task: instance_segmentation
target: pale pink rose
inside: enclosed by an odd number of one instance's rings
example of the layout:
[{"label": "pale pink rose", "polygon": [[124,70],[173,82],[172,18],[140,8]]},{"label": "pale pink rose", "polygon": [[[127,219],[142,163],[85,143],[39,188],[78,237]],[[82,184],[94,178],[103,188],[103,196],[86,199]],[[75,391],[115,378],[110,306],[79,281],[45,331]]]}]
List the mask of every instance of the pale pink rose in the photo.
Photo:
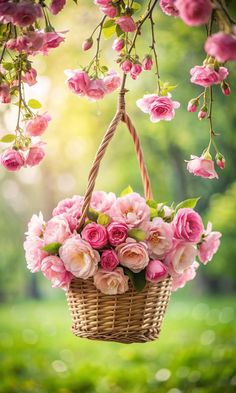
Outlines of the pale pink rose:
[{"label": "pale pink rose", "polygon": [[215,170],[214,167],[214,162],[212,159],[208,159],[204,158],[204,156],[199,157],[192,155],[191,156],[191,160],[187,162],[187,169],[188,171],[196,176],[198,176],[209,179],[217,178],[218,180],[218,175]]},{"label": "pale pink rose", "polygon": [[135,240],[128,238],[125,243],[120,244],[116,248],[116,250],[120,264],[128,268],[132,271],[136,273],[140,272],[142,270],[148,265],[149,261],[148,250],[147,245],[143,242],[136,242]]},{"label": "pale pink rose", "polygon": [[142,71],[142,67],[141,64],[137,63],[134,63],[132,66],[131,70],[130,71],[130,75],[132,79],[136,80]]},{"label": "pale pink rose", "polygon": [[110,18],[115,18],[117,14],[117,8],[114,7],[110,5],[106,6],[100,8],[102,12]]},{"label": "pale pink rose", "polygon": [[66,75],[69,77],[67,80],[68,87],[76,94],[80,96],[85,96],[83,95],[87,94],[87,90],[90,82],[90,80],[86,72],[78,70],[69,70],[65,71]]},{"label": "pale pink rose", "polygon": [[104,98],[105,94],[107,93],[105,84],[104,83],[103,79],[94,79],[89,82],[89,86],[88,84],[86,95],[93,101],[96,101]]},{"label": "pale pink rose", "polygon": [[118,256],[117,255],[114,250],[109,249],[104,251],[103,252],[101,256],[101,265],[103,269],[109,271],[113,271],[119,264]]},{"label": "pale pink rose", "polygon": [[128,284],[129,278],[125,275],[123,270],[121,267],[117,267],[116,269],[111,272],[103,269],[98,269],[98,270],[94,276],[94,284],[98,290],[107,295],[115,295],[124,293],[129,290],[128,289]]},{"label": "pale pink rose", "polygon": [[103,80],[105,87],[107,93],[111,93],[117,89],[119,87],[121,83],[121,79],[119,75],[116,72],[112,71],[111,70],[103,79]]},{"label": "pale pink rose", "polygon": [[13,19],[16,13],[17,8],[15,4],[8,1],[4,1],[0,3],[0,22],[5,24],[11,22],[13,22]]},{"label": "pale pink rose", "polygon": [[92,48],[93,44],[93,39],[91,38],[89,38],[85,40],[82,44],[82,50],[85,51],[86,51]]},{"label": "pale pink rose", "polygon": [[32,273],[40,271],[41,267],[41,263],[44,258],[48,255],[48,253],[42,249],[44,245],[44,243],[42,239],[36,236],[28,236],[25,241],[24,244],[25,256],[27,264],[27,267]]},{"label": "pale pink rose", "polygon": [[42,115],[37,115],[31,120],[27,123],[26,128],[26,134],[29,136],[39,136],[43,134],[47,128],[48,127],[48,123],[51,119],[50,115],[47,112]]},{"label": "pale pink rose", "polygon": [[0,87],[0,102],[3,103],[10,103],[11,100],[10,89],[9,85],[5,84],[1,84]]},{"label": "pale pink rose", "polygon": [[113,222],[107,226],[107,231],[109,242],[112,246],[116,246],[120,244],[125,242],[125,241],[128,236],[128,227],[125,223],[121,223]]},{"label": "pale pink rose", "polygon": [[40,211],[39,215],[34,214],[30,220],[28,224],[28,230],[26,233],[26,235],[40,237],[42,236],[45,225],[45,221],[44,221],[42,213]]},{"label": "pale pink rose", "polygon": [[149,255],[154,258],[160,258],[165,256],[170,250],[172,246],[173,233],[172,226],[168,223],[167,223],[161,218],[154,218],[149,227],[148,234],[146,241],[149,251]]},{"label": "pale pink rose", "polygon": [[68,198],[63,200],[59,202],[57,206],[53,211],[52,215],[55,216],[65,213],[67,213],[72,216],[76,218],[78,218],[81,216],[81,212],[84,199],[83,197],[75,195],[71,198]]},{"label": "pale pink rose", "polygon": [[212,4],[210,0],[176,0],[175,5],[176,8],[178,9],[180,18],[188,25],[192,26],[196,26],[204,24],[207,24],[211,14],[212,10]]},{"label": "pale pink rose", "polygon": [[193,264],[197,255],[197,248],[192,244],[188,243],[184,243],[180,241],[176,241],[174,246],[172,250],[167,256],[164,261],[164,262],[168,267],[169,272],[173,278],[177,275],[182,274],[185,270],[186,269]]},{"label": "pale pink rose", "polygon": [[50,49],[53,49],[58,47],[61,43],[65,41],[65,38],[60,34],[56,32],[47,32],[45,33],[44,34],[44,39],[42,47],[40,48],[40,52],[41,52],[45,55],[47,55]]},{"label": "pale pink rose", "polygon": [[132,63],[133,64],[130,60],[126,60],[122,62],[121,61],[120,66],[121,70],[126,74],[128,74],[130,71],[132,67]]},{"label": "pale pink rose", "polygon": [[66,0],[52,0],[50,5],[49,8],[50,12],[54,15],[57,15],[64,7],[66,3]]},{"label": "pale pink rose", "polygon": [[114,193],[110,192],[109,193],[102,191],[97,191],[93,192],[90,204],[91,208],[95,210],[109,215],[111,207],[112,207],[116,200],[116,196]]},{"label": "pale pink rose", "polygon": [[222,32],[218,32],[208,37],[205,44],[205,50],[208,55],[215,57],[218,61],[223,63],[230,60],[236,60],[236,34],[229,34]]},{"label": "pale pink rose", "polygon": [[108,242],[108,237],[107,232],[105,227],[94,222],[87,224],[84,228],[81,234],[82,238],[88,242],[93,248],[98,249],[103,248]]},{"label": "pale pink rose", "polygon": [[41,266],[41,270],[45,277],[51,281],[52,283],[52,287],[55,288],[61,288],[68,291],[70,283],[73,277],[73,276],[70,272],[66,271],[63,261],[57,256],[54,255],[50,255],[48,256],[42,260]]},{"label": "pale pink rose", "polygon": [[[42,49],[45,39],[45,33],[42,31],[38,31],[37,30],[33,31],[27,32],[27,36],[22,37],[25,42],[22,43],[23,47],[24,45],[27,46],[23,49],[25,50],[29,53],[33,53],[32,54],[36,53]],[[19,37],[19,41],[20,39],[21,37]]]},{"label": "pale pink rose", "polygon": [[1,165],[5,167],[8,171],[17,171],[21,169],[24,166],[25,162],[23,155],[20,152],[13,149],[9,148],[2,153],[1,158]]},{"label": "pale pink rose", "polygon": [[175,115],[175,109],[179,108],[180,107],[180,103],[176,101],[172,101],[171,99],[171,95],[165,96],[159,96],[155,94],[150,94],[148,95],[144,95],[144,97],[136,102],[138,107],[145,113],[149,113],[150,115],[150,120],[153,122],[158,122],[162,120],[164,120],[168,121],[172,120]]},{"label": "pale pink rose", "polygon": [[36,84],[37,82],[36,78],[37,76],[37,72],[34,68],[30,68],[28,71],[27,70],[23,76],[22,74],[22,80],[23,82],[29,84],[27,85],[32,86]]},{"label": "pale pink rose", "polygon": [[99,253],[90,246],[90,244],[83,240],[77,235],[67,239],[61,247],[60,246],[59,253],[60,257],[64,263],[66,270],[69,271],[76,277],[84,279],[87,279],[95,274],[97,270],[100,259]]},{"label": "pale pink rose", "polygon": [[78,229],[78,223],[79,223],[78,219],[74,216],[72,215],[74,214],[67,213],[63,213],[63,215],[67,221],[69,225],[70,229],[71,232],[74,233],[74,231]]},{"label": "pale pink rose", "polygon": [[126,223],[129,228],[140,227],[145,227],[147,223],[150,219],[150,210],[146,203],[145,199],[141,197],[138,193],[130,193],[117,199],[111,208],[110,213],[112,217],[113,221]]},{"label": "pale pink rose", "polygon": [[142,64],[142,66],[143,70],[147,71],[151,70],[153,65],[153,61],[151,56],[147,56],[143,59]]},{"label": "pale pink rose", "polygon": [[211,232],[206,234],[203,239],[199,246],[198,255],[199,260],[204,264],[206,264],[210,261],[211,261],[215,253],[217,252],[220,245],[220,239],[222,235],[220,232],[213,231]]},{"label": "pale pink rose", "polygon": [[119,52],[124,48],[125,42],[123,38],[116,38],[113,43],[112,45],[112,49],[115,51]]},{"label": "pale pink rose", "polygon": [[175,5],[176,1],[177,0],[160,0],[160,6],[162,10],[166,15],[171,16],[178,16],[179,14],[179,12]]},{"label": "pale pink rose", "polygon": [[219,67],[219,71],[213,70],[215,69],[210,66],[196,66],[190,70],[191,78],[191,82],[198,85],[205,87],[208,87],[213,85],[214,84],[219,84],[227,77],[229,73],[226,67]]},{"label": "pale pink rose", "polygon": [[62,244],[65,240],[71,236],[71,232],[69,224],[65,217],[62,215],[58,216],[56,216],[51,219],[47,222],[44,234],[44,242],[45,244],[58,243]]},{"label": "pale pink rose", "polygon": [[124,15],[124,16],[119,17],[116,21],[116,22],[120,27],[122,31],[127,32],[133,32],[135,31],[137,27],[136,24],[131,16]]},{"label": "pale pink rose", "polygon": [[198,243],[204,231],[204,228],[202,220],[199,214],[190,208],[183,208],[179,209],[172,222],[172,226],[174,233],[174,238],[189,242]]},{"label": "pale pink rose", "polygon": [[147,281],[155,283],[161,281],[168,276],[168,269],[161,261],[157,260],[151,260],[147,266],[146,269],[146,279]]},{"label": "pale pink rose", "polygon": [[29,150],[28,151],[25,162],[25,164],[32,167],[33,166],[37,165],[42,161],[45,156],[45,152],[43,147],[44,143],[43,142],[39,142],[36,144],[31,146]]},{"label": "pale pink rose", "polygon": [[28,26],[32,24],[36,21],[36,19],[41,17],[43,16],[40,5],[32,3],[31,1],[25,0],[25,1],[18,2],[16,6],[16,10],[13,17],[13,23],[19,26],[24,27]]},{"label": "pale pink rose", "polygon": [[178,276],[173,277],[172,286],[172,291],[176,291],[179,288],[183,288],[187,282],[194,279],[196,275],[196,271],[199,265],[197,262],[194,262],[193,265],[192,265],[186,269],[184,271],[181,275],[176,275]]}]

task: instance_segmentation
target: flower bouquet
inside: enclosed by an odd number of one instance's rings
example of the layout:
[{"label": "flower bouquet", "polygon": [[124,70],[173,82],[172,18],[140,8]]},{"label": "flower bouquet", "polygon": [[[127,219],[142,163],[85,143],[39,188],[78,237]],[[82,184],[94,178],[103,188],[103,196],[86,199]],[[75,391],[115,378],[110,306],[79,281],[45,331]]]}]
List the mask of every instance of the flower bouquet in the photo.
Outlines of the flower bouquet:
[{"label": "flower bouquet", "polygon": [[[144,342],[156,339],[159,335],[161,324],[169,299],[171,291],[184,286],[186,282],[194,278],[199,265],[196,256],[203,265],[211,260],[219,246],[221,233],[211,231],[210,223],[205,231],[200,214],[193,210],[199,198],[189,199],[170,207],[155,201],[152,196],[150,181],[137,133],[125,110],[124,91],[120,92],[119,109],[106,132],[91,169],[85,196],[76,196],[60,201],[53,211],[51,219],[46,223],[41,213],[33,216],[29,224],[26,240],[24,244],[28,268],[33,272],[42,271],[45,277],[52,281],[52,287],[60,287],[66,290],[73,321],[72,329],[75,335],[95,339],[128,343],[133,342]],[[125,123],[133,139],[143,182],[145,198],[128,187],[118,197],[112,192],[94,191],[95,183],[101,161],[120,121]]]}]

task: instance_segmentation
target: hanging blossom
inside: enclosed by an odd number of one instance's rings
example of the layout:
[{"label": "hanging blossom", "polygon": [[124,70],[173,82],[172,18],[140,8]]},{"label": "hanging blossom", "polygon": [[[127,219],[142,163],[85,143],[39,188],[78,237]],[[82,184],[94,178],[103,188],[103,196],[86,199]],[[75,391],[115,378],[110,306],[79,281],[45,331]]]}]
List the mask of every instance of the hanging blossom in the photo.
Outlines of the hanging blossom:
[{"label": "hanging blossom", "polygon": [[65,39],[64,34],[55,31],[50,21],[50,13],[55,15],[63,8],[65,1],[53,0],[50,4],[48,9],[43,3],[36,3],[30,0],[21,0],[17,2],[11,1],[0,2],[1,36],[0,79],[0,102],[3,104],[13,104],[18,106],[18,112],[15,129],[6,134],[1,137],[0,142],[8,145],[8,148],[3,151],[0,160],[2,166],[9,171],[17,171],[24,167],[31,167],[39,164],[45,156],[45,143],[40,140],[41,135],[45,132],[51,119],[49,114],[40,112],[41,104],[35,99],[31,99],[27,103],[24,92],[24,85],[33,86],[37,84],[37,71],[32,65],[35,56],[40,54],[44,55],[48,55],[51,50],[58,47]]}]

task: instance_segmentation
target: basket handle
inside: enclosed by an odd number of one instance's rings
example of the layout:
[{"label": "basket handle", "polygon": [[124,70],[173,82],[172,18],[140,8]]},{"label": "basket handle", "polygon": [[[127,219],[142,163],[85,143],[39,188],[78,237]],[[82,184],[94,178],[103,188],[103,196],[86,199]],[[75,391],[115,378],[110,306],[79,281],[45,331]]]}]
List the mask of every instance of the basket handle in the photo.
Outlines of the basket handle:
[{"label": "basket handle", "polygon": [[111,140],[114,135],[118,125],[121,121],[125,123],[132,137],[134,143],[137,159],[139,164],[140,172],[144,189],[144,194],[146,199],[152,199],[152,192],[150,179],[146,165],[144,161],[143,153],[138,135],[132,122],[125,109],[125,93],[128,91],[124,89],[119,93],[118,109],[107,130],[98,149],[89,174],[87,187],[84,198],[84,202],[82,208],[82,212],[79,224],[79,229],[84,223],[86,218],[95,184],[96,180],[99,170],[101,161]]}]

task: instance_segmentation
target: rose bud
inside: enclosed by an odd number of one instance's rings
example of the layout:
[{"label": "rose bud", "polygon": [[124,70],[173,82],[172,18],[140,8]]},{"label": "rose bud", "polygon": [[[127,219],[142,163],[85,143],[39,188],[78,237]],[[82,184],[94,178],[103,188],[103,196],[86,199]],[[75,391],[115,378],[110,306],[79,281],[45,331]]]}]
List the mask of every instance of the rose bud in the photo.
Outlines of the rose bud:
[{"label": "rose bud", "polygon": [[89,50],[93,45],[93,40],[91,37],[87,39],[82,43],[82,50],[85,51]]},{"label": "rose bud", "polygon": [[31,147],[26,158],[26,164],[29,166],[35,166],[39,164],[43,159],[45,155],[45,152],[42,146],[45,144],[41,142],[41,143],[39,142]]},{"label": "rose bud", "polygon": [[207,110],[206,106],[203,106],[200,110],[198,114],[198,119],[201,120],[205,118],[207,114]]},{"label": "rose bud", "polygon": [[127,60],[123,61],[120,65],[120,67],[124,73],[128,74],[131,70],[132,66],[132,62],[130,60]]},{"label": "rose bud", "polygon": [[187,108],[188,112],[196,112],[197,110],[197,106],[198,108],[199,103],[197,99],[193,99],[189,101]]},{"label": "rose bud", "polygon": [[161,261],[157,260],[151,260],[146,268],[146,280],[154,283],[162,280],[167,277],[168,271],[168,269]]},{"label": "rose bud", "polygon": [[223,94],[227,96],[231,94],[231,90],[229,84],[227,82],[223,81],[221,85],[221,89]]},{"label": "rose bud", "polygon": [[216,158],[215,156],[217,166],[221,169],[223,170],[225,167],[225,158],[221,153],[217,153]]},{"label": "rose bud", "polygon": [[142,66],[143,70],[148,71],[152,69],[153,61],[152,62],[152,58],[151,56],[147,56],[143,59],[142,64]]},{"label": "rose bud", "polygon": [[142,72],[142,68],[141,64],[137,63],[133,64],[131,69],[130,74],[132,78],[132,79],[136,80],[141,72]]},{"label": "rose bud", "polygon": [[125,43],[124,39],[123,39],[118,38],[114,40],[112,47],[112,49],[118,52],[120,52],[124,47]]},{"label": "rose bud", "polygon": [[6,149],[1,156],[1,164],[9,171],[16,171],[20,170],[23,165],[24,167],[25,161],[23,156],[20,152],[13,149]]}]

